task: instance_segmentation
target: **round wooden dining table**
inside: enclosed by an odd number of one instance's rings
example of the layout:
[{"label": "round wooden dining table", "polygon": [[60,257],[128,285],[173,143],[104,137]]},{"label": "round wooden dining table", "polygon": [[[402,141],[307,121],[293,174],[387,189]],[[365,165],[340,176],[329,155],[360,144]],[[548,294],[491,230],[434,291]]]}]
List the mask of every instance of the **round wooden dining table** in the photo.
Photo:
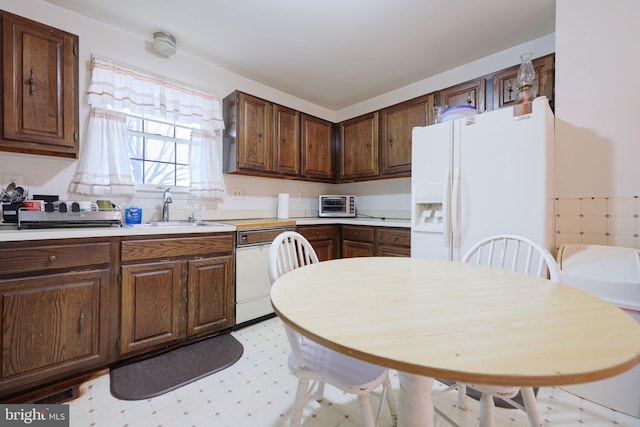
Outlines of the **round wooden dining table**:
[{"label": "round wooden dining table", "polygon": [[363,257],[338,259],[317,263],[285,273],[272,286],[271,299],[275,312],[284,322],[303,335],[339,352],[398,371],[400,384],[398,403],[398,425],[402,427],[433,426],[433,408],[431,397],[433,378],[469,383],[511,386],[558,386],[595,381],[622,373],[640,362],[640,325],[622,310],[585,292],[548,280],[495,268],[448,261],[393,257]]}]

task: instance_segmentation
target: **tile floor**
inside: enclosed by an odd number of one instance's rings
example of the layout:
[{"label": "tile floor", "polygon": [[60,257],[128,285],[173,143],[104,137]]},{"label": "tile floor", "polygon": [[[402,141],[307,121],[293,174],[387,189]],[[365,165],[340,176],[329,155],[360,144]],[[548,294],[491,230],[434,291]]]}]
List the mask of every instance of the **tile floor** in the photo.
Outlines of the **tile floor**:
[{"label": "tile floor", "polygon": [[[289,349],[285,333],[279,319],[272,318],[232,333],[244,346],[244,354],[235,365],[159,397],[138,401],[121,401],[110,396],[108,373],[82,384],[80,397],[70,403],[70,427],[223,427],[287,427],[297,382],[288,372],[286,362]],[[594,404],[556,388],[541,388],[538,395],[538,407],[546,427],[602,427],[607,426],[640,427],[640,420]],[[360,417],[356,399],[327,385],[323,403],[310,399],[305,410],[304,427],[352,427],[360,425]],[[472,427],[478,426],[476,401],[465,413],[454,408],[455,392],[440,394],[434,401],[438,407],[462,425]],[[526,415],[518,411],[496,408],[496,427],[528,427]],[[391,421],[387,411],[380,422],[381,427],[391,427]],[[397,395],[398,378],[393,370],[392,381]],[[435,427],[447,427],[447,423],[438,419]],[[379,401],[374,397],[372,402],[375,410]]]}]

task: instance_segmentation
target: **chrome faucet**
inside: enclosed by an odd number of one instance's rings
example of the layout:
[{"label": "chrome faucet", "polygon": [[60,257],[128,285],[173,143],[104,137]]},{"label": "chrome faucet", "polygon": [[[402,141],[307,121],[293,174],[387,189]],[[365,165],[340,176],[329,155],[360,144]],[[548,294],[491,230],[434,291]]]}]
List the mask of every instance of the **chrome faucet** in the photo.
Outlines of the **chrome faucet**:
[{"label": "chrome faucet", "polygon": [[165,189],[163,193],[162,219],[162,222],[168,222],[169,220],[169,204],[172,203],[172,198],[170,192],[170,187],[166,189]]}]

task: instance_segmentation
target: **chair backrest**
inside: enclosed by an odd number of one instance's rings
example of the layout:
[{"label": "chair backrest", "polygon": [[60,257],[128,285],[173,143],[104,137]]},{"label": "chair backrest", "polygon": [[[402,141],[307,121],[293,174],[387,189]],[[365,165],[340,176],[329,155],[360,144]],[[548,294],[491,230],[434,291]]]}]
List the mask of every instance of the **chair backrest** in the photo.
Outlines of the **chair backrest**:
[{"label": "chair backrest", "polygon": [[[294,269],[310,264],[319,262],[317,255],[311,245],[305,237],[296,232],[291,231],[287,231],[278,235],[271,244],[268,259],[268,268],[271,285],[283,274]],[[306,364],[304,358],[303,343],[307,339],[285,324],[284,326],[291,346],[293,355],[299,367],[303,368]]]},{"label": "chair backrest", "polygon": [[464,255],[461,261],[474,264],[492,266],[545,278],[555,281],[559,281],[559,268],[553,256],[541,245],[525,237],[514,235],[496,235],[481,240],[474,244]]},{"label": "chair backrest", "polygon": [[306,265],[318,262],[318,257],[313,248],[306,238],[297,232],[287,231],[278,235],[272,242],[269,252],[269,263],[268,268],[270,281],[272,285],[278,277],[287,272]]}]

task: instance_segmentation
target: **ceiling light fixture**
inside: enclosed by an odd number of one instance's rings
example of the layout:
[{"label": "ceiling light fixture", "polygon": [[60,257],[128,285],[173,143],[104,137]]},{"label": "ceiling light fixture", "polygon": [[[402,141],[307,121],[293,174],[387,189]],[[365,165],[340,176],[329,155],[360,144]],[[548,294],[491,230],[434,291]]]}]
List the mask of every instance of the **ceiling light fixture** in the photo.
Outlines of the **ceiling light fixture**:
[{"label": "ceiling light fixture", "polygon": [[155,32],[153,35],[153,46],[155,50],[161,54],[166,56],[170,56],[176,53],[176,41],[175,37],[171,34],[166,32]]}]

